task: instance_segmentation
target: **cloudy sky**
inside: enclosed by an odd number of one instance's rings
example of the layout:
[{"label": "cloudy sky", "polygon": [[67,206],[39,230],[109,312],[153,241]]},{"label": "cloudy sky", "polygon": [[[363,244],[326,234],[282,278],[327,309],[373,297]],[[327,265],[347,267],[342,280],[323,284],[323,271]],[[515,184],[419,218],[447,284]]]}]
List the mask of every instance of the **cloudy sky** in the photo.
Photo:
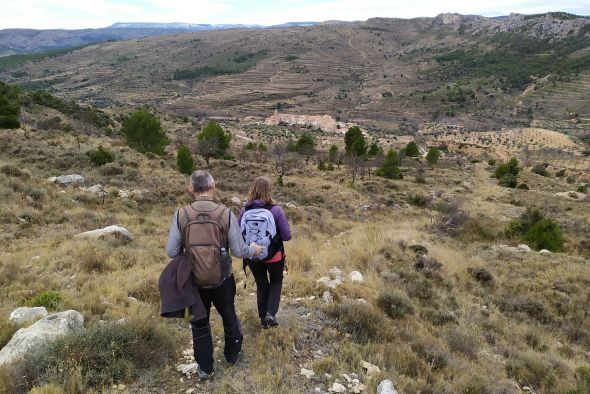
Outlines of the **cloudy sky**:
[{"label": "cloudy sky", "polygon": [[373,17],[402,17],[433,16],[443,12],[454,12],[490,16],[505,15],[512,12],[525,13],[540,13],[550,11],[564,11],[590,16],[590,0],[502,0],[488,1],[466,0],[414,0],[410,1],[394,0],[0,0],[0,28],[75,28],[104,27],[117,22],[178,22],[201,23],[237,23],[271,25],[290,21],[363,20]]}]

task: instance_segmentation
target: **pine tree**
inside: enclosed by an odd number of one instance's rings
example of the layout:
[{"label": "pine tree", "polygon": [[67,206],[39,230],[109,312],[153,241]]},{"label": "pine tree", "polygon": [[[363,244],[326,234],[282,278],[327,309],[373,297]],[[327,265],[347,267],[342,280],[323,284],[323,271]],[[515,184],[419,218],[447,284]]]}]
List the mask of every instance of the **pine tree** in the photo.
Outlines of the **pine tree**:
[{"label": "pine tree", "polygon": [[177,166],[179,171],[184,174],[189,175],[194,171],[195,167],[194,161],[190,150],[188,146],[182,144],[177,152]]}]

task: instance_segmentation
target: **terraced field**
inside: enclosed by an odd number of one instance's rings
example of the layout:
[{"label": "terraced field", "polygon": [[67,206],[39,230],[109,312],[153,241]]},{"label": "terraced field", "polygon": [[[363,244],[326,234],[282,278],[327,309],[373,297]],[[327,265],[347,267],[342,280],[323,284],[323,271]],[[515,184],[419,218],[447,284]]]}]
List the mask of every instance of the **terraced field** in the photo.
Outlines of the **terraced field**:
[{"label": "terraced field", "polygon": [[[7,82],[44,87],[59,96],[105,107],[134,107],[147,104],[184,116],[266,117],[277,109],[290,114],[329,115],[340,120],[359,123],[369,128],[412,134],[433,120],[445,124],[458,124],[469,130],[488,131],[510,128],[534,127],[558,131],[582,138],[590,138],[590,71],[572,75],[535,75],[535,81],[521,89],[502,88],[503,75],[493,75],[483,78],[469,74],[452,74],[455,63],[440,61],[439,55],[467,48],[492,48],[495,41],[486,41],[485,29],[497,22],[485,18],[442,15],[436,18],[421,18],[410,20],[376,18],[365,22],[324,24],[312,27],[297,27],[254,30],[239,29],[185,34],[163,37],[98,44],[25,64],[0,75]],[[458,102],[448,94],[457,86],[473,89],[473,96]],[[517,15],[511,23],[524,23]]]}]

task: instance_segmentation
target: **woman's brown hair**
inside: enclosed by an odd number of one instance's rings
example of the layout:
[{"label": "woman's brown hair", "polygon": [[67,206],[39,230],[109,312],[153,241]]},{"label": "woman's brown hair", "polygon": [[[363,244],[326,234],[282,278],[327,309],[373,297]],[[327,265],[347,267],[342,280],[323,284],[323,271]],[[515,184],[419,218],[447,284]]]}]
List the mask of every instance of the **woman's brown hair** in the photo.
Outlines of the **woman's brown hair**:
[{"label": "woman's brown hair", "polygon": [[250,186],[248,198],[249,201],[258,200],[263,200],[268,204],[272,204],[272,187],[271,183],[269,179],[265,177],[257,177]]}]

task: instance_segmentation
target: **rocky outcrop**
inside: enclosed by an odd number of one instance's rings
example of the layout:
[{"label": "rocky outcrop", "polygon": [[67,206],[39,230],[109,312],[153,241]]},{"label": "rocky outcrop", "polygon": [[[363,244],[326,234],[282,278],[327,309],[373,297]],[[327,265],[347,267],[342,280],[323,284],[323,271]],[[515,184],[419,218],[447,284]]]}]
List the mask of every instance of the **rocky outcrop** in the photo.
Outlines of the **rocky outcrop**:
[{"label": "rocky outcrop", "polygon": [[75,238],[84,238],[88,239],[99,238],[110,235],[114,235],[114,236],[123,238],[129,241],[133,241],[133,235],[125,228],[120,226],[112,225],[103,228],[85,232],[76,235]]},{"label": "rocky outcrop", "polygon": [[9,320],[18,325],[22,325],[23,323],[30,322],[46,317],[48,313],[45,307],[20,307],[11,312]]},{"label": "rocky outcrop", "polygon": [[318,116],[320,115],[307,115],[281,114],[276,113],[265,120],[265,124],[270,125],[277,125],[298,126],[307,127],[315,129],[319,129],[325,132],[331,132],[346,131],[348,125],[342,122],[338,122],[332,117],[328,115]]},{"label": "rocky outcrop", "polygon": [[48,178],[47,181],[51,183],[55,183],[60,185],[63,186],[72,186],[84,184],[85,180],[83,176],[76,174],[72,174],[68,175],[62,175],[55,177]]},{"label": "rocky outcrop", "polygon": [[78,311],[70,310],[47,316],[29,327],[19,329],[8,343],[0,351],[0,366],[11,364],[25,357],[31,352],[35,351],[45,344],[53,340],[69,333],[83,328],[84,320],[83,316]]}]

